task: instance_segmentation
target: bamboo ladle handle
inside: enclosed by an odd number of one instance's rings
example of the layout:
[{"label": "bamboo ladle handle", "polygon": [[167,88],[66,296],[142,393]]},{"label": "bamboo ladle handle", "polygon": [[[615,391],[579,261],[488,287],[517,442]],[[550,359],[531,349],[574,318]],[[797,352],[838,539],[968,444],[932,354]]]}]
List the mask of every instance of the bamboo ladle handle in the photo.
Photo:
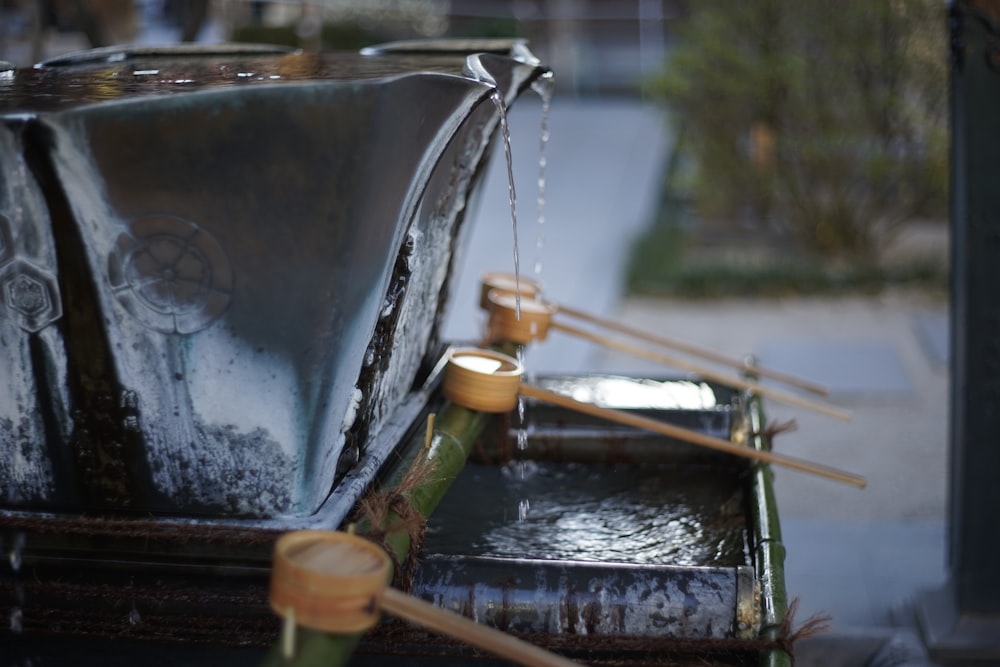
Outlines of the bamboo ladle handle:
[{"label": "bamboo ladle handle", "polygon": [[621,323],[560,304],[555,304],[557,312],[584,321],[660,346],[703,358],[713,362],[750,372],[755,375],[768,378],[822,396],[829,396],[829,388],[815,382],[771,369],[751,365],[742,360],[665,336],[653,334]]},{"label": "bamboo ladle handle", "polygon": [[[653,334],[631,326],[579,310],[563,304],[550,302],[554,312],[599,326],[649,343],[701,358],[739,370],[749,371],[760,377],[765,377],[822,396],[829,396],[829,389],[817,383],[785,373],[762,367],[748,365],[745,361],[708,349],[665,336]],[[542,289],[540,283],[529,278],[501,272],[492,272],[482,275],[480,290],[480,308],[489,311],[494,301],[489,297],[492,290],[527,300],[539,300]]]},{"label": "bamboo ladle handle", "polygon": [[755,382],[727,375],[693,362],[597,334],[574,326],[557,322],[554,317],[559,307],[539,300],[523,299],[516,305],[512,295],[494,290],[489,293],[490,309],[489,335],[491,339],[508,341],[521,344],[536,340],[544,340],[552,328],[598,344],[688,372],[724,385],[753,392],[780,402],[812,410],[845,421],[852,421],[851,413],[831,405],[761,385]]},{"label": "bamboo ladle handle", "polygon": [[850,422],[853,415],[848,411],[823,403],[746,380],[726,375],[685,360],[603,336],[572,326],[553,321],[548,325],[553,329],[588,340],[595,343],[675,368],[693,373],[708,380],[714,381],[724,385],[752,392],[786,404],[808,409],[838,419]]},{"label": "bamboo ladle handle", "polygon": [[579,667],[579,664],[527,642],[438,607],[389,587],[384,592],[381,605],[386,612],[495,654],[499,656],[530,667]]},{"label": "bamboo ladle handle", "polygon": [[651,431],[734,455],[784,466],[863,488],[867,485],[864,479],[855,475],[798,459],[739,445],[698,432],[627,412],[597,406],[579,401],[523,382],[523,367],[514,359],[495,351],[461,348],[452,351],[445,370],[442,391],[446,398],[456,404],[470,409],[497,413],[511,411],[517,404],[518,396],[525,396],[611,421]]},{"label": "bamboo ladle handle", "polygon": [[775,464],[824,477],[863,489],[867,484],[865,479],[854,474],[791,457],[780,455],[769,451],[753,449],[694,431],[623,411],[605,408],[586,403],[534,386],[522,383],[519,390],[521,395],[569,409],[623,424],[651,431],[738,456]]},{"label": "bamboo ladle handle", "polygon": [[302,530],[285,534],[276,542],[269,598],[272,609],[286,620],[286,629],[299,625],[333,633],[352,633],[364,631],[377,623],[379,609],[383,611],[529,667],[575,667],[577,663],[499,631],[405,594],[386,584],[392,563],[384,550],[362,537],[340,531]]}]

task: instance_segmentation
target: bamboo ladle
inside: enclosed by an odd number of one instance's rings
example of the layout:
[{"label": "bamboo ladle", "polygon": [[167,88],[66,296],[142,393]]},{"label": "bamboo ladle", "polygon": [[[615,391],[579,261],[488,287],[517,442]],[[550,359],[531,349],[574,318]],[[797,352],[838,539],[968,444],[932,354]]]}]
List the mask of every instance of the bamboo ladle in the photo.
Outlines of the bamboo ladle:
[{"label": "bamboo ladle", "polygon": [[692,362],[590,332],[574,326],[560,323],[553,318],[559,310],[557,306],[538,300],[524,298],[518,299],[507,291],[491,290],[487,296],[490,306],[489,337],[493,340],[501,340],[522,344],[538,340],[544,340],[551,328],[611,348],[691,373],[727,386],[750,391],[783,403],[812,410],[831,417],[847,421],[852,419],[851,413],[833,406],[736,377],[726,375]]},{"label": "bamboo ladle", "polygon": [[[744,361],[715,351],[665,336],[648,332],[610,319],[601,317],[560,303],[548,302],[555,308],[555,312],[661,347],[674,350],[738,370],[750,372],[757,376],[773,380],[822,396],[829,396],[829,388],[812,381],[771,369],[750,365]],[[531,279],[504,273],[486,273],[481,280],[480,307],[484,310],[490,310],[489,292],[495,289],[513,294],[519,294],[523,299],[536,300],[541,296],[541,287],[539,283]]]},{"label": "bamboo ladle", "polygon": [[288,637],[297,625],[338,634],[358,633],[377,624],[380,610],[530,667],[575,667],[577,663],[499,631],[405,594],[387,585],[391,564],[389,557],[380,547],[358,536],[338,531],[305,530],[288,533],[279,538],[275,547],[269,598],[271,608],[286,621],[284,652],[288,658],[293,651],[294,639]]},{"label": "bamboo ladle", "polygon": [[866,486],[865,479],[856,475],[799,459],[743,446],[698,432],[620,410],[605,408],[586,403],[522,382],[523,368],[518,361],[501,353],[473,348],[458,348],[451,352],[445,370],[442,391],[446,398],[463,407],[486,412],[507,412],[516,407],[519,396],[524,396],[586,414],[665,435],[691,443],[742,457],[780,465],[862,488]]}]

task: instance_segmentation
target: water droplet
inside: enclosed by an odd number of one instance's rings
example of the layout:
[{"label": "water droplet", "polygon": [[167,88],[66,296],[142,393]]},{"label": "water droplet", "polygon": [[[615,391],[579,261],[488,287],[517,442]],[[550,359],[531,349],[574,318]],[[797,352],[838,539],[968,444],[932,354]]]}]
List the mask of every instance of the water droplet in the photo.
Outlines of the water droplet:
[{"label": "water droplet", "polygon": [[132,625],[136,625],[140,623],[142,619],[137,609],[133,606],[128,616],[128,622]]},{"label": "water droplet", "polygon": [[11,567],[15,573],[20,570],[22,563],[22,555],[25,542],[25,537],[24,533],[19,533],[14,537],[14,542],[8,556]]},{"label": "water droplet", "polygon": [[16,607],[12,609],[10,616],[10,631],[16,634],[20,634],[23,630],[23,611],[19,608]]},{"label": "water droplet", "polygon": [[530,508],[530,503],[528,499],[523,499],[519,501],[518,511],[518,515],[519,521],[524,522],[527,518],[528,512]]},{"label": "water droplet", "polygon": [[542,271],[542,256],[544,248],[544,230],[547,184],[546,168],[547,164],[547,149],[550,137],[549,126],[549,120],[554,89],[554,78],[550,76],[543,76],[532,83],[531,87],[539,96],[542,101],[542,106],[540,126],[538,171],[537,184],[537,223],[536,256],[534,267],[535,278],[540,279]]}]

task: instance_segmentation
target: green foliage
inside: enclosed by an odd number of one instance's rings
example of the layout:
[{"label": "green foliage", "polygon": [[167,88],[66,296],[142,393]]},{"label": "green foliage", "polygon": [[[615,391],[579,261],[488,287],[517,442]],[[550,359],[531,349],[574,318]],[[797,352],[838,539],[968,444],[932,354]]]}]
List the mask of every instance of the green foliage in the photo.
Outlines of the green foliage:
[{"label": "green foliage", "polygon": [[937,0],[756,0],[744,2],[701,0],[691,4],[691,13],[663,75],[652,86],[668,104],[685,133],[685,146],[696,169],[690,193],[700,216],[742,217],[748,209],[757,220],[780,224],[813,254],[872,261],[898,224],[916,215],[940,214],[945,207],[947,180],[945,6]]},{"label": "green foliage", "polygon": [[628,277],[628,289],[630,293],[661,297],[697,299],[734,297],[773,298],[804,295],[819,296],[839,296],[847,294],[876,294],[887,288],[915,289],[928,294],[946,295],[948,277],[945,269],[935,262],[923,261],[901,266],[884,268],[869,264],[842,266],[837,267],[805,261],[784,260],[765,263],[744,263],[713,261],[691,262],[680,265],[658,262],[634,263]]}]

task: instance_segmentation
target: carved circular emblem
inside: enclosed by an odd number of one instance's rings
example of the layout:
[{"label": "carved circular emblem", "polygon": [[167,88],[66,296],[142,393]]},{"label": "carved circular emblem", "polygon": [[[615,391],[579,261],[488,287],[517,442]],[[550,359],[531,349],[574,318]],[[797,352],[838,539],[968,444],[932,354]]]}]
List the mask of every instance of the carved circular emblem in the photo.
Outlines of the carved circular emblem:
[{"label": "carved circular emblem", "polygon": [[231,300],[233,288],[233,275],[229,260],[221,246],[209,233],[189,221],[169,216],[152,216],[133,221],[127,232],[120,235],[109,259],[109,277],[112,289],[119,301],[131,315],[150,328],[163,333],[190,334],[207,327],[225,311]]}]

